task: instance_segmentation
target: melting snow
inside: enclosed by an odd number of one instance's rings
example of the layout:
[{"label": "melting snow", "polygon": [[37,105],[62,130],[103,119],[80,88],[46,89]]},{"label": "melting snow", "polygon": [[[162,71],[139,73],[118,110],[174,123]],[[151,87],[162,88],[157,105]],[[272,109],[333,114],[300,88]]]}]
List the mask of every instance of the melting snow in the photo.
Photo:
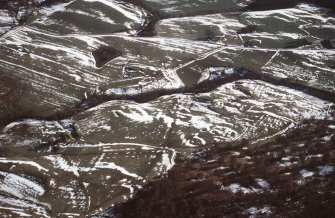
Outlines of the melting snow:
[{"label": "melting snow", "polygon": [[259,193],[263,191],[262,189],[258,189],[253,187],[249,188],[246,188],[236,183],[230,185],[227,187],[223,186],[222,185],[220,189],[225,191],[229,191],[233,193],[237,193],[240,192],[248,194],[253,193]]},{"label": "melting snow", "polygon": [[335,172],[335,168],[334,166],[330,166],[324,165],[326,166],[318,166],[318,174],[322,176],[324,176]]},{"label": "melting snow", "polygon": [[314,172],[309,171],[305,170],[301,170],[300,173],[301,176],[305,178],[308,177],[310,177],[314,175]]}]

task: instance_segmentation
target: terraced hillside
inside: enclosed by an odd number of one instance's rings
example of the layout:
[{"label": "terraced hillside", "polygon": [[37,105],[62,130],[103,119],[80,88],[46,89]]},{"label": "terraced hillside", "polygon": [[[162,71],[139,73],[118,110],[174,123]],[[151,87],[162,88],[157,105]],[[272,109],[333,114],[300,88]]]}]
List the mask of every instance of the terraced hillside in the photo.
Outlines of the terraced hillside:
[{"label": "terraced hillside", "polygon": [[[2,217],[18,216],[51,217],[111,216],[110,208],[131,198],[151,181],[180,169],[190,172],[178,162],[175,166],[176,157],[194,156],[194,150],[209,149],[218,144],[223,148],[232,149],[229,145],[236,145],[236,152],[261,146],[261,150],[272,152],[271,142],[276,138],[284,136],[306,120],[326,120],[330,123],[334,121],[335,83],[335,22],[333,5],[325,1],[299,1],[273,0],[271,5],[263,1],[237,0],[194,0],[180,1],[136,0],[92,0],[40,1],[7,1],[0,4],[0,213]],[[236,161],[225,158],[226,154],[214,149],[212,155],[225,162]],[[327,159],[326,163],[320,162],[318,166],[335,167],[334,159]],[[253,169],[247,168],[244,174],[263,169],[264,165],[256,165]],[[331,151],[334,145],[331,139],[327,145]],[[238,147],[240,141],[249,142],[243,147]],[[219,179],[230,179],[219,172]],[[240,202],[246,200],[237,196],[235,200]],[[226,188],[222,191],[230,191],[228,182]],[[291,146],[283,145],[284,150]],[[332,129],[332,123],[326,127]],[[280,205],[275,203],[271,207]]]}]

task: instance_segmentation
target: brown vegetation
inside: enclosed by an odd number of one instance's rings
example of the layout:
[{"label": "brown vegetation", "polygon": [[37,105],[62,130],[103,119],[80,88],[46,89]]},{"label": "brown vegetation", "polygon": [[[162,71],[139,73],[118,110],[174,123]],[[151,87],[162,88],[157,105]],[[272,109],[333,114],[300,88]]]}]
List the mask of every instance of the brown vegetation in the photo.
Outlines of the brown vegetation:
[{"label": "brown vegetation", "polygon": [[335,95],[327,91],[307,86],[308,85],[301,84],[289,79],[279,79],[269,76],[254,72],[246,69],[240,68],[235,68],[235,72],[232,74],[212,80],[205,80],[200,83],[183,87],[184,88],[170,89],[166,89],[154,90],[142,93],[136,94],[123,94],[121,95],[117,94],[113,94],[107,95],[102,92],[100,93],[93,93],[87,97],[89,99],[83,99],[83,102],[81,104],[88,108],[96,106],[104,102],[115,100],[130,100],[142,103],[151,101],[159,97],[168,95],[177,94],[186,94],[191,93],[193,94],[210,92],[223,85],[237,81],[243,79],[260,80],[275,85],[283,86],[297,90],[302,91],[308,94],[319,98],[325,100],[335,103]]},{"label": "brown vegetation", "polygon": [[16,104],[19,99],[21,92],[22,92],[21,87],[18,81],[9,77],[4,74],[0,75],[0,127],[5,124],[12,120],[12,119],[17,117],[12,117],[16,112],[17,105]]},{"label": "brown vegetation", "polygon": [[321,43],[321,44],[324,48],[331,49],[335,49],[335,40],[323,40]]},{"label": "brown vegetation", "polygon": [[[66,119],[86,110],[108,101],[119,100],[129,100],[141,103],[148,102],[163,96],[175,94],[193,94],[210,92],[223,85],[243,79],[260,80],[275,85],[283,86],[304,92],[315,97],[335,103],[335,95],[328,91],[315,88],[299,83],[291,79],[278,79],[242,68],[235,68],[235,73],[212,80],[206,80],[198,84],[191,85],[175,89],[159,89],[136,94],[106,94],[102,91],[97,93],[95,92],[88,94],[88,98],[83,99],[77,106],[66,108],[50,116],[42,116],[32,111],[24,111],[14,107],[7,116],[0,120],[0,127],[20,119],[30,118],[33,119],[58,120]],[[109,46],[101,50],[108,50],[106,55],[97,53],[97,56],[101,56],[101,60],[100,64],[109,60],[107,57],[116,57],[119,52],[111,48],[112,50],[111,54],[108,54]],[[10,102],[6,102],[6,104],[10,104]],[[0,102],[2,99],[0,95]]]},{"label": "brown vegetation", "polygon": [[335,3],[334,1],[326,0],[253,0],[253,1],[250,5],[245,8],[247,10],[257,11],[270,10],[282,9],[295,7],[298,3],[300,3],[304,2],[309,3],[318,4],[322,6],[327,7],[333,10],[335,9]]},{"label": "brown vegetation", "polygon": [[[109,210],[109,214],[120,218],[133,217],[241,217],[253,215],[259,216],[284,217],[332,217],[335,212],[334,202],[335,172],[321,173],[320,168],[326,166],[335,167],[335,137],[328,141],[322,138],[326,135],[331,135],[335,133],[334,129],[328,128],[329,124],[334,125],[334,121],[322,121],[308,120],[298,128],[293,130],[286,136],[278,138],[278,140],[261,145],[249,145],[245,142],[234,144],[227,143],[214,146],[210,151],[206,150],[199,151],[200,155],[195,154],[193,158],[180,158],[174,168],[169,172],[167,177],[151,183],[138,192],[134,198],[123,204],[117,205],[113,210]],[[238,184],[246,189],[237,189],[233,191],[228,188],[233,184]],[[303,176],[303,170],[314,173],[310,176]],[[259,179],[268,183],[260,184]]]},{"label": "brown vegetation", "polygon": [[119,51],[110,46],[103,46],[93,51],[92,54],[94,58],[96,63],[96,67],[101,67],[110,61],[120,56],[121,56],[122,53]]},{"label": "brown vegetation", "polygon": [[247,25],[247,26],[242,28],[237,31],[237,34],[246,34],[256,32],[261,32],[261,30],[259,26],[255,25]]},{"label": "brown vegetation", "polygon": [[[46,6],[50,6],[59,3],[65,2],[69,2],[71,0],[46,0],[40,3],[36,0],[1,0],[0,5],[0,9],[5,9],[9,11],[12,15],[19,23],[20,24],[24,24],[34,11],[41,7]],[[23,12],[22,13],[21,17],[18,17],[19,12]]]}]

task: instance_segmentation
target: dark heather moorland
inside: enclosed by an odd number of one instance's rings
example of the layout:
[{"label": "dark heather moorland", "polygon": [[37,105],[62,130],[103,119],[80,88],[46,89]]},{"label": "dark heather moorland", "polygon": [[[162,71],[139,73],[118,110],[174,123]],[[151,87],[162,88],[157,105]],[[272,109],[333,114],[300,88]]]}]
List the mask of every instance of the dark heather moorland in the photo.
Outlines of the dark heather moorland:
[{"label": "dark heather moorland", "polygon": [[0,5],[0,217],[226,217],[334,217],[335,211],[335,1],[330,0],[58,0],[1,0]]}]

